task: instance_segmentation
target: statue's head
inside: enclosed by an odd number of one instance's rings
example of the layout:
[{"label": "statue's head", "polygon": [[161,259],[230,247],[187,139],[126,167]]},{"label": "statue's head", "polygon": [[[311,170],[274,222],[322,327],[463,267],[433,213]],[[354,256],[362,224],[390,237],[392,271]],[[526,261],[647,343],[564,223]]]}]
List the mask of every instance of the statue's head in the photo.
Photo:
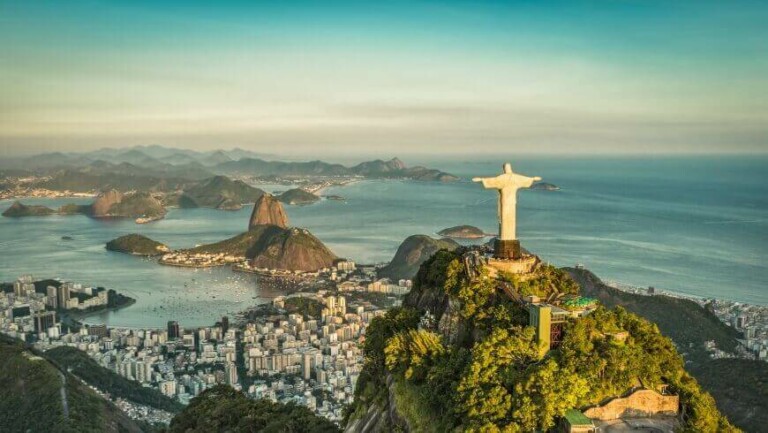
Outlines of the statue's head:
[{"label": "statue's head", "polygon": [[505,163],[503,166],[503,172],[507,174],[512,173],[512,168],[510,163]]}]

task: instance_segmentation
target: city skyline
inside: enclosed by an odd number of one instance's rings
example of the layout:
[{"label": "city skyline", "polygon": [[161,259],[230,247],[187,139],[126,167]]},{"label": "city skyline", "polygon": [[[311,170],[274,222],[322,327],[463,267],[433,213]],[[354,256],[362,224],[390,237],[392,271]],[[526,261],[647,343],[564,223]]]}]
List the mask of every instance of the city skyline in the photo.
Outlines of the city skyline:
[{"label": "city skyline", "polygon": [[85,151],[98,148],[157,144],[201,150],[237,147],[283,155],[322,154],[371,154],[386,149],[386,154],[462,154],[482,147],[484,153],[519,152],[529,147],[542,154],[763,153],[768,149],[768,103],[759,96],[768,90],[768,31],[764,26],[768,7],[751,1],[725,5],[717,2],[637,2],[517,4],[448,2],[389,3],[385,5],[288,3],[278,5],[231,3],[214,9],[190,2],[111,4],[85,1],[63,7],[52,2],[28,4],[1,2],[0,55],[6,62],[0,73],[0,151],[5,155],[53,151]]}]

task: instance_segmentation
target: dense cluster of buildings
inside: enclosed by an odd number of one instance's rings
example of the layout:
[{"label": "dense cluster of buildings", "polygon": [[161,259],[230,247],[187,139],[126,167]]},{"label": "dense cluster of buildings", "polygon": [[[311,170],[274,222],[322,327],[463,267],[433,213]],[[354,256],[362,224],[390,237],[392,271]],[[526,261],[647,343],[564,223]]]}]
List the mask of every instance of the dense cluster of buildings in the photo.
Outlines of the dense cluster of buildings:
[{"label": "dense cluster of buildings", "polygon": [[[14,283],[13,291],[0,298],[2,332],[33,343],[42,351],[61,346],[74,347],[86,353],[100,365],[130,380],[137,381],[185,404],[206,389],[217,384],[229,384],[253,397],[300,404],[331,420],[340,421],[344,405],[352,401],[356,382],[363,363],[361,343],[365,328],[372,319],[384,313],[383,309],[364,301],[348,305],[346,297],[321,291],[316,294],[303,293],[274,299],[272,311],[277,313],[261,317],[237,327],[231,326],[226,316],[214,326],[187,330],[172,320],[165,329],[132,329],[108,327],[104,325],[85,325],[75,332],[63,332],[55,309],[61,305],[73,308],[93,303],[89,299],[103,299],[105,291],[71,283],[47,287],[45,293],[37,292],[32,277],[23,276]],[[168,422],[172,414],[133,402],[119,401],[131,417],[156,422]],[[316,315],[287,312],[297,303],[321,305]],[[333,270],[347,276],[355,269],[353,264],[346,263]]]},{"label": "dense cluster of buildings", "polygon": [[360,281],[348,280],[338,284],[338,290],[342,292],[364,292],[389,294],[398,296],[407,294],[411,290],[412,284],[411,280],[400,279],[396,284],[387,278],[383,278],[374,280],[366,284],[362,284]]},{"label": "dense cluster of buildings", "polygon": [[649,296],[659,295],[689,299],[697,303],[704,308],[712,312],[723,323],[734,328],[741,333],[742,338],[738,340],[741,344],[737,353],[728,353],[718,349],[713,341],[707,343],[704,348],[715,358],[738,357],[761,360],[768,362],[768,306],[748,304],[732,301],[683,296],[678,294],[660,290],[654,287],[641,288],[610,282],[609,285],[623,291],[638,295]]},{"label": "dense cluster of buildings", "polygon": [[223,253],[212,254],[208,253],[194,253],[182,251],[174,251],[163,255],[158,262],[165,265],[188,267],[209,267],[240,263],[244,258]]},{"label": "dense cluster of buildings", "polygon": [[759,360],[768,361],[768,306],[753,305],[721,300],[699,300],[700,304],[711,311],[724,323],[738,330],[742,335],[740,341],[748,354]]},{"label": "dense cluster of buildings", "polygon": [[[282,317],[267,317],[246,325],[240,338],[244,349],[244,365],[248,376],[255,379],[246,391],[254,397],[301,404],[334,421],[340,420],[343,406],[352,402],[357,379],[362,368],[363,356],[360,344],[364,329],[373,318],[384,313],[381,309],[366,310],[364,306],[348,307],[345,296],[319,295],[304,297],[323,302],[324,306],[319,318],[307,318],[299,314],[289,314]],[[288,299],[280,297],[272,301],[275,307],[282,309]]]},{"label": "dense cluster of buildings", "polygon": [[28,340],[30,335],[46,334],[50,338],[57,338],[61,333],[61,326],[57,317],[57,312],[72,310],[84,310],[105,307],[109,304],[109,292],[103,288],[86,286],[77,283],[52,281],[43,288],[38,282],[37,286],[31,276],[21,276],[13,284],[13,290],[0,297],[0,331],[23,340]]}]

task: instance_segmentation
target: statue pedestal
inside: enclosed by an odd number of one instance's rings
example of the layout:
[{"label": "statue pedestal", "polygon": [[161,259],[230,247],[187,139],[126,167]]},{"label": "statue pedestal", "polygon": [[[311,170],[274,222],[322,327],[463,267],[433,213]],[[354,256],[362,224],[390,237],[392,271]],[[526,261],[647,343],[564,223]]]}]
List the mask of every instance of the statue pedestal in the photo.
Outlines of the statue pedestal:
[{"label": "statue pedestal", "polygon": [[494,258],[502,260],[513,260],[522,258],[521,248],[519,240],[503,240],[496,238],[494,246]]},{"label": "statue pedestal", "polygon": [[533,277],[540,263],[540,261],[538,257],[534,255],[527,255],[518,259],[508,260],[504,260],[493,258],[488,261],[489,276],[496,278],[500,272],[516,275],[520,281],[525,281]]}]

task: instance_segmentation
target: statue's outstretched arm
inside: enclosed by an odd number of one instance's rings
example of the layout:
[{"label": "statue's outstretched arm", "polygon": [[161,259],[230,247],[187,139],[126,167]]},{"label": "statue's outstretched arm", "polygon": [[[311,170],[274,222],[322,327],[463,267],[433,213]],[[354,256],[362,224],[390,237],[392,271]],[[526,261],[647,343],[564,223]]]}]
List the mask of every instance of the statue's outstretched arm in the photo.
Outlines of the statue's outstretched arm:
[{"label": "statue's outstretched arm", "polygon": [[483,180],[483,178],[479,177],[476,177],[472,178],[472,181],[475,182],[482,182]]},{"label": "statue's outstretched arm", "polygon": [[541,177],[537,176],[533,177],[529,177],[521,175],[517,175],[515,181],[519,188],[520,187],[528,187],[532,186],[533,182],[542,180],[541,179]]}]

